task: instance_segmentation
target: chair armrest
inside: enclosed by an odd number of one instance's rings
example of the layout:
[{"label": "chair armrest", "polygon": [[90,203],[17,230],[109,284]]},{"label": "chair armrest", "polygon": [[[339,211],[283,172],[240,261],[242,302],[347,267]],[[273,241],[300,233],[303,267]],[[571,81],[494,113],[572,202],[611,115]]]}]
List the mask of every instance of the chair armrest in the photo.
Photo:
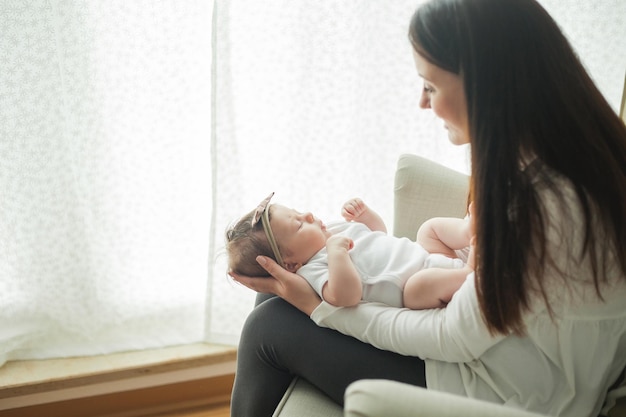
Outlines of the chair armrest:
[{"label": "chair armrest", "polygon": [[350,385],[346,391],[345,398],[344,417],[372,417],[376,416],[395,417],[456,417],[460,416],[469,417],[545,417],[545,416],[501,405],[436,391],[388,380],[360,380]]},{"label": "chair armrest", "polygon": [[426,220],[433,217],[464,217],[466,213],[469,180],[468,176],[417,155],[404,154],[399,157],[395,176],[394,189],[394,219],[393,232],[395,236],[405,237],[415,241],[418,228]]},{"label": "chair armrest", "polygon": [[305,380],[296,377],[289,386],[284,396],[275,411],[272,417],[343,417],[343,408]]}]

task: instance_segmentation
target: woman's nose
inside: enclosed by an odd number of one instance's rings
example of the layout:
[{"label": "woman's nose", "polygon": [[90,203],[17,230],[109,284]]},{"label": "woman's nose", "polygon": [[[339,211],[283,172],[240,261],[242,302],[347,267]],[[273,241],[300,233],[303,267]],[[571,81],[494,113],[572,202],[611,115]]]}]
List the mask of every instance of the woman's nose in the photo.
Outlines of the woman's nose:
[{"label": "woman's nose", "polygon": [[422,91],[421,96],[420,94],[419,104],[420,108],[425,109],[431,108],[430,107],[430,100],[426,91]]}]

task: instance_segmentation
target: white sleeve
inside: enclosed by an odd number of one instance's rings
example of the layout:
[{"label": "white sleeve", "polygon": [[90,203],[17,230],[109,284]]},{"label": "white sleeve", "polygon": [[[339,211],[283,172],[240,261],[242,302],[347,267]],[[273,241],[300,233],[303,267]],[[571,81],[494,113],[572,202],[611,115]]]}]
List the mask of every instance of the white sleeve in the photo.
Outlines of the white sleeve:
[{"label": "white sleeve", "polygon": [[344,308],[335,307],[324,302],[310,316],[318,325],[334,329],[344,334],[349,335],[378,348],[395,352],[405,355],[450,362],[467,362],[479,357],[488,349],[502,340],[503,336],[491,336],[482,318],[478,304],[474,283],[474,275],[472,272],[461,287],[455,294],[446,308],[423,310],[416,310],[393,308],[382,304],[363,302],[354,307]]},{"label": "white sleeve", "polygon": [[323,300],[323,288],[329,278],[329,271],[327,262],[316,261],[307,263],[296,272],[305,279]]}]

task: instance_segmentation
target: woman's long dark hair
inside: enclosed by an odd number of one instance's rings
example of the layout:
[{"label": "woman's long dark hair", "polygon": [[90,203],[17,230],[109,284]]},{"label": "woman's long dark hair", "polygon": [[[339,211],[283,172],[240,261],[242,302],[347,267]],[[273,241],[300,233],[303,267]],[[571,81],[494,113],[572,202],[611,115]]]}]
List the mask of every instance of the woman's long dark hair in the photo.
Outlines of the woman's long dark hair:
[{"label": "woman's long dark hair", "polygon": [[[538,288],[547,303],[542,274],[550,256],[546,251],[545,229],[548,221],[525,164],[534,158],[545,168],[559,173],[571,181],[583,209],[585,230],[583,252],[592,261],[594,285],[600,297],[602,281],[606,280],[607,256],[600,247],[612,252],[626,275],[626,128],[594,84],[567,40],[549,14],[535,0],[433,0],[420,7],[411,20],[409,37],[417,53],[440,68],[463,76],[467,100],[472,158],[471,174],[477,238],[477,294],[484,319],[492,333],[524,333],[523,314],[530,306],[529,290]],[[592,227],[601,224],[600,232]]]}]

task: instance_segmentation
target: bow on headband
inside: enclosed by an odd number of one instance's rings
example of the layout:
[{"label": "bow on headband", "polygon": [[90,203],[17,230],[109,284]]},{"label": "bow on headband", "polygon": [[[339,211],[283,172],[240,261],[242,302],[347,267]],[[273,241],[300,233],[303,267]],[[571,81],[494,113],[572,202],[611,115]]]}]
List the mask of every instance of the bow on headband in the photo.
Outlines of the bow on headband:
[{"label": "bow on headband", "polygon": [[273,192],[259,204],[255,210],[251,221],[251,225],[254,226],[260,221],[261,221],[265,234],[278,264],[284,267],[284,264],[278,248],[277,244],[270,226],[268,205],[270,201],[274,194]]}]

